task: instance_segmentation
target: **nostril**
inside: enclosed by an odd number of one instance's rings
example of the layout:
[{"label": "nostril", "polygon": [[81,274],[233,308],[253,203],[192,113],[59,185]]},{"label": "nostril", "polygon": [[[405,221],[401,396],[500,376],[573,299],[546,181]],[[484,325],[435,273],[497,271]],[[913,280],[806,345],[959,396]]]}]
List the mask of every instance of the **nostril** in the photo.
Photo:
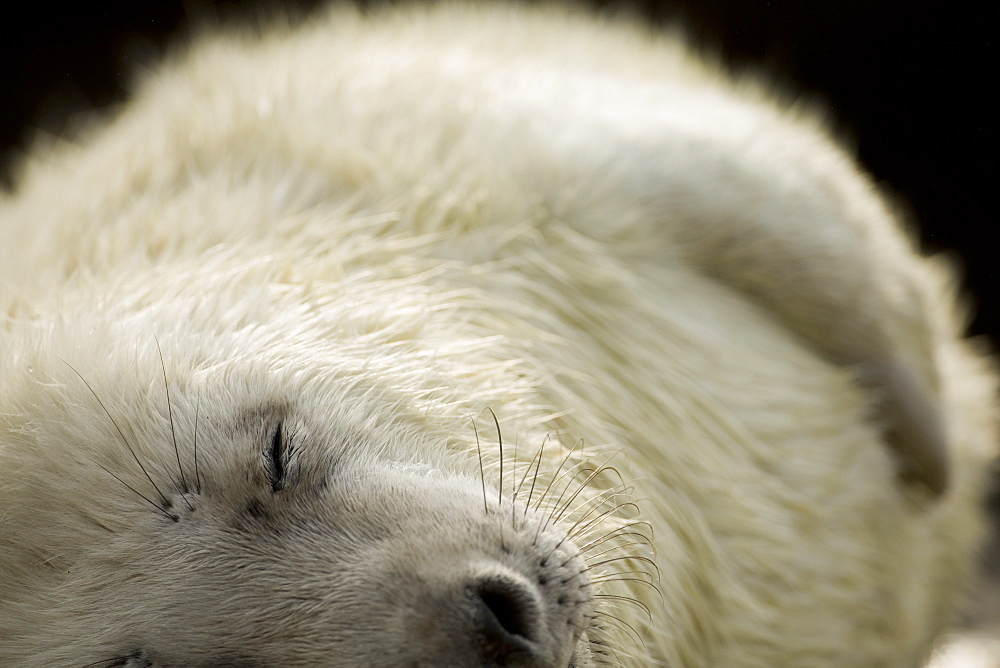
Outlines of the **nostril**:
[{"label": "nostril", "polygon": [[521,608],[521,603],[509,592],[487,588],[479,591],[479,595],[486,608],[494,617],[504,631],[513,635],[528,637],[529,633],[524,612]]},{"label": "nostril", "polygon": [[475,600],[481,631],[491,644],[505,647],[509,650],[526,650],[533,637],[532,630],[536,622],[536,604],[530,591],[520,583],[502,578],[489,577],[478,580],[472,585],[470,593]]}]

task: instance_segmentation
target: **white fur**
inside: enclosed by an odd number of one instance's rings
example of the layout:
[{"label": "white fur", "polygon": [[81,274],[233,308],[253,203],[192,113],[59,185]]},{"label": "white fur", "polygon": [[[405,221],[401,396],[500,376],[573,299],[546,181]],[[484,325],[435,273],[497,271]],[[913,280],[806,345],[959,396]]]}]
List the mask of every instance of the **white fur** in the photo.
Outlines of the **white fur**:
[{"label": "white fur", "polygon": [[[399,522],[409,546],[384,556],[414,573],[448,561],[482,521],[476,430],[487,463],[488,512],[524,511],[509,498],[544,442],[539,489],[569,453],[568,467],[612,462],[573,505],[636,502],[603,516],[590,537],[642,519],[651,526],[655,552],[621,539],[611,556],[651,557],[612,562],[591,572],[593,590],[639,600],[599,599],[590,634],[611,644],[609,659],[640,666],[906,666],[920,663],[956,605],[982,531],[978,505],[984,469],[995,453],[994,375],[961,339],[947,272],[915,254],[879,194],[809,113],[777,104],[756,83],[734,81],[692,57],[677,40],[563,11],[447,6],[363,16],[342,8],[297,29],[205,39],[152,75],[115,120],[77,144],[40,146],[0,216],[0,665],[79,665],[141,650],[137,665],[209,665],[238,660],[273,665],[400,665],[382,649],[414,642],[404,631],[359,629],[351,591],[369,596],[368,610],[393,615],[393,601],[417,591],[396,570],[343,557],[365,545],[363,526]],[[302,480],[329,480],[332,497],[313,496],[289,511],[334,524],[275,558],[269,533],[245,526],[231,549],[224,519],[258,492],[260,451],[274,419],[284,419],[302,442]],[[177,457],[192,484],[195,423],[205,494],[181,494]],[[138,459],[182,519],[174,523],[122,484],[159,500]],[[486,408],[496,412],[504,439],[504,498],[497,509],[498,437]],[[656,572],[658,591],[637,581],[597,582],[633,570]],[[907,479],[943,470],[934,495]],[[314,601],[309,611],[280,595],[301,586]],[[436,535],[409,505],[424,498]]]}]

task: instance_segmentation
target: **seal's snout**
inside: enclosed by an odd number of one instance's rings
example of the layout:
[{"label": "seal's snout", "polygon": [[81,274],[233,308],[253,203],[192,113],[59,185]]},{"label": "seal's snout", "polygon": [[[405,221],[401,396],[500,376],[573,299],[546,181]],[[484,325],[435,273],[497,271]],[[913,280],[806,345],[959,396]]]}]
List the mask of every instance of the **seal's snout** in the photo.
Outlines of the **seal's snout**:
[{"label": "seal's snout", "polygon": [[[596,594],[580,548],[549,514],[507,498],[484,503],[480,490],[463,477],[448,478],[424,476],[394,469],[383,475],[393,482],[382,490],[398,510],[366,521],[368,527],[387,517],[392,521],[380,542],[368,546],[361,560],[368,564],[368,573],[379,573],[378,582],[394,580],[406,585],[391,589],[375,588],[378,611],[375,620],[393,619],[388,635],[398,631],[398,646],[381,638],[394,661],[385,665],[452,666],[507,666],[511,668],[557,668],[580,664],[577,645],[589,643],[586,633],[592,621]],[[372,605],[358,614],[371,618]],[[370,478],[357,476],[358,484]]]},{"label": "seal's snout", "polygon": [[538,649],[534,641],[539,635],[539,620],[540,608],[538,597],[529,584],[511,576],[492,575],[478,578],[467,590],[472,608],[475,630],[471,637],[473,643],[477,645],[484,660],[494,660],[502,657],[517,663],[519,657],[526,660],[529,665],[538,659]]},{"label": "seal's snout", "polygon": [[[480,561],[462,566],[443,564],[436,579],[423,573],[420,580],[431,587],[411,608],[406,643],[416,665],[483,666],[503,666],[511,668],[553,668],[568,665],[583,623],[580,606],[559,604],[570,596],[559,588],[552,589],[538,584],[533,575],[500,562]],[[580,591],[581,583],[577,580],[566,584]],[[464,576],[455,577],[456,572],[466,571]]]}]

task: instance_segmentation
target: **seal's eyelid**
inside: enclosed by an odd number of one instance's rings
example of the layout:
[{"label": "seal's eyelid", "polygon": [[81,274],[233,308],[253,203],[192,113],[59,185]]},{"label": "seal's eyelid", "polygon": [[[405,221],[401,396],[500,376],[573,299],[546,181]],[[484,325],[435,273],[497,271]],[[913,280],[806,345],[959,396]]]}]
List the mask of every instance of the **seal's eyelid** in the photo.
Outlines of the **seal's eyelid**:
[{"label": "seal's eyelid", "polygon": [[96,662],[91,664],[87,664],[84,668],[90,666],[106,668],[155,668],[154,664],[142,650],[137,650],[128,655]]},{"label": "seal's eyelid", "polygon": [[277,492],[284,488],[286,483],[287,464],[290,453],[283,422],[279,420],[272,435],[267,453],[269,466],[268,472],[273,492]]}]

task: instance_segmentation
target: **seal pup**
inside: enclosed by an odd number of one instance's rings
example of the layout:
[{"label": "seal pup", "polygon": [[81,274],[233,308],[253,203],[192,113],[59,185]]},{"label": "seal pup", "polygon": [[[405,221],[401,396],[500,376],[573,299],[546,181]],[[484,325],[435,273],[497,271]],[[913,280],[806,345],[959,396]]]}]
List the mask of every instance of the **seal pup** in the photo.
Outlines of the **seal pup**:
[{"label": "seal pup", "polygon": [[995,456],[995,377],[986,359],[963,342],[948,271],[915,253],[883,197],[810,112],[697,59],[675,38],[566,10],[444,4],[365,13],[340,7],[297,27],[202,38],[146,78],[125,110],[74,143],[39,143],[0,210],[0,594],[0,664],[16,666],[418,665],[505,666],[900,666],[920,664],[957,603],[983,529],[978,506],[986,464]]}]

